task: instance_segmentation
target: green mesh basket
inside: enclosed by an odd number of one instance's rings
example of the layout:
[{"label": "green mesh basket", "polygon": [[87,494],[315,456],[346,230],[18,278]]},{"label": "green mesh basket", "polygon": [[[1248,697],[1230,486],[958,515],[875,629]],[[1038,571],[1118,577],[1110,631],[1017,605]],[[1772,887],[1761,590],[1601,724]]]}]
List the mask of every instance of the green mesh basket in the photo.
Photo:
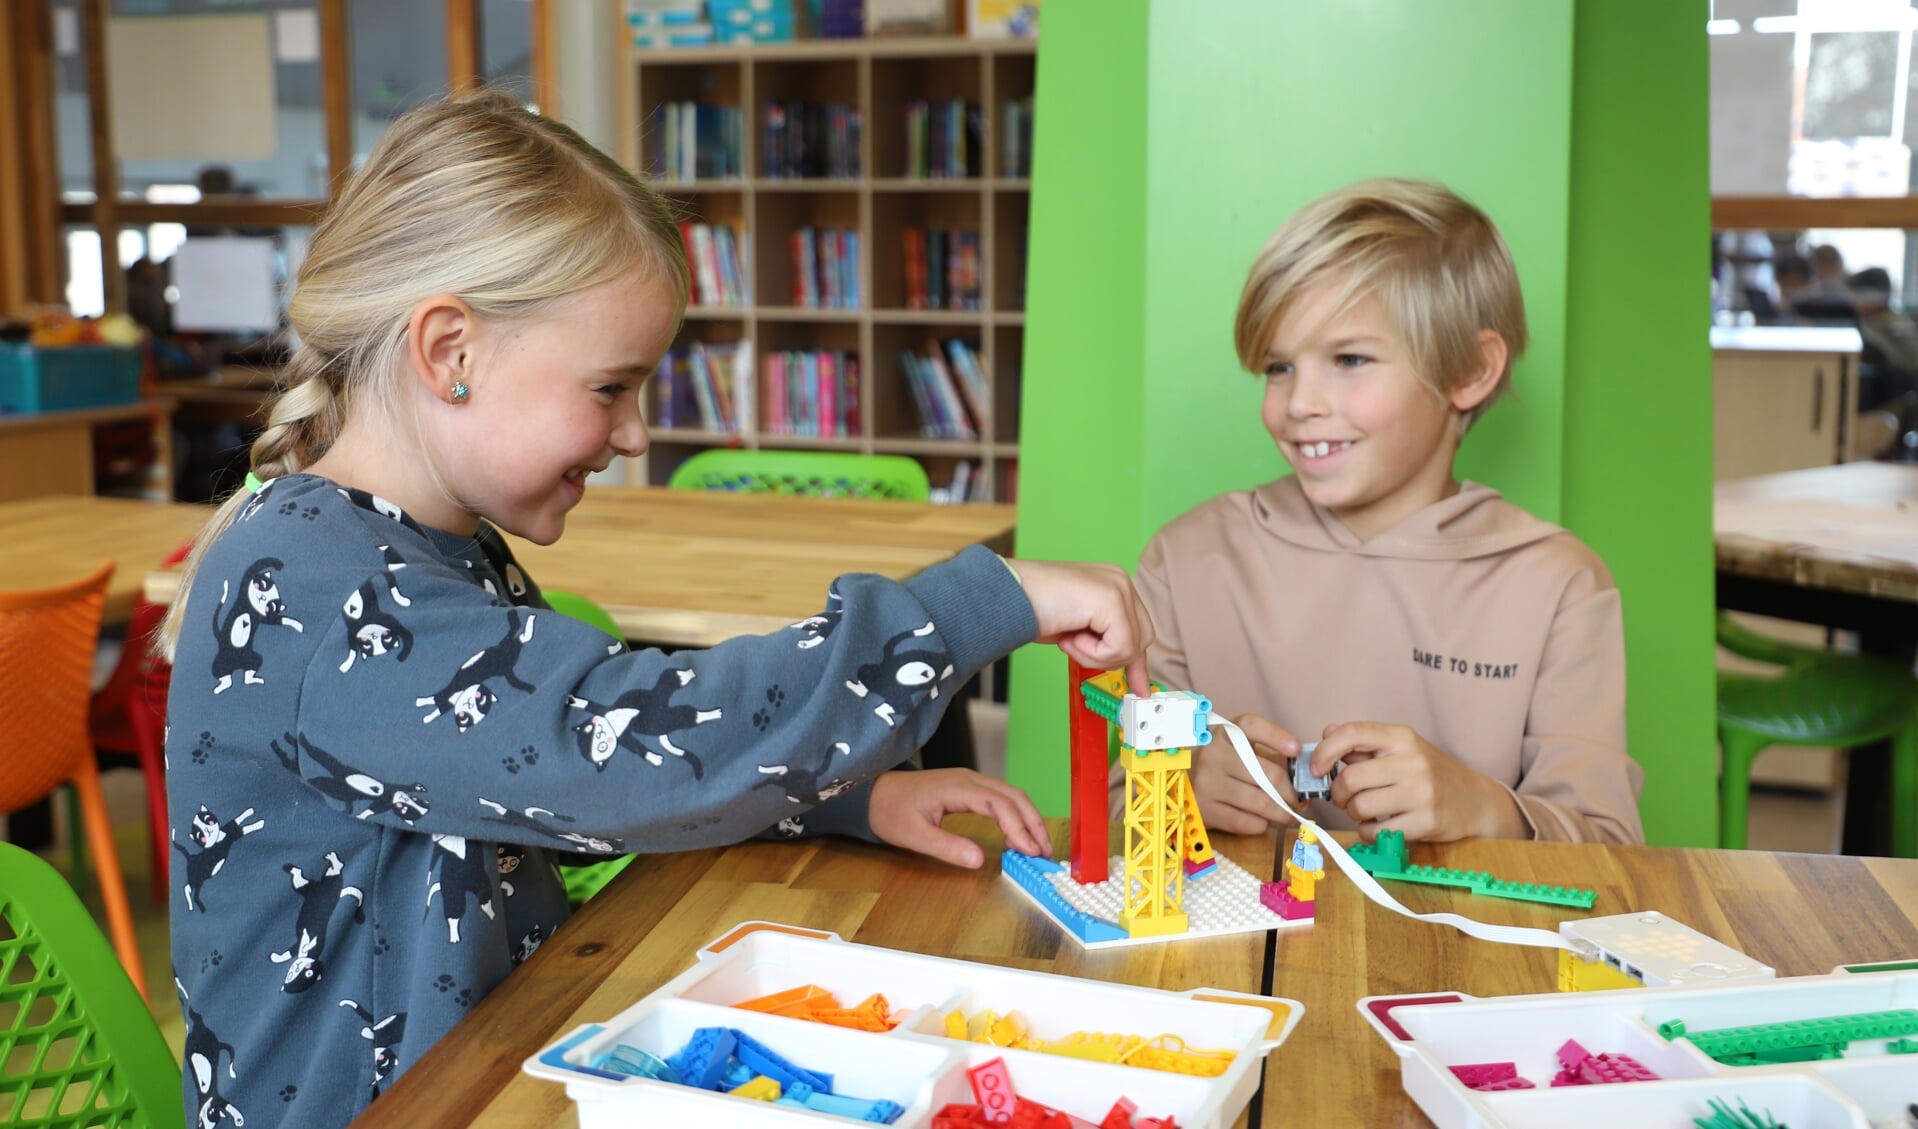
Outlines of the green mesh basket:
[{"label": "green mesh basket", "polygon": [[152,1017],[100,931],[61,875],[37,856],[0,841],[0,1125],[38,1129],[184,1129],[181,1073]]},{"label": "green mesh basket", "polygon": [[907,456],[827,452],[727,449],[710,449],[690,457],[675,470],[668,482],[669,488],[740,493],[768,493],[926,502],[930,497],[929,481],[923,465]]}]

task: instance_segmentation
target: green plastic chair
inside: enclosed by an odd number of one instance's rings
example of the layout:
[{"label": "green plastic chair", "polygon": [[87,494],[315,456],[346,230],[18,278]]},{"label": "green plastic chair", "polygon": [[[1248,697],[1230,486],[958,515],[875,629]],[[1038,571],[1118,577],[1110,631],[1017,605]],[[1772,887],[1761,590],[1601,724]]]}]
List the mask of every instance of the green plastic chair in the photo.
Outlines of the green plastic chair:
[{"label": "green plastic chair", "polygon": [[1871,657],[1836,653],[1793,645],[1752,633],[1722,614],[1718,617],[1718,644],[1743,657],[1786,668],[1778,676],[1754,676],[1721,672],[1718,676],[1717,725],[1722,751],[1720,847],[1741,849],[1746,845],[1750,768],[1759,753],[1776,743],[1809,747],[1850,747],[1892,738],[1892,851],[1902,857],[1918,857],[1918,680],[1901,664]]},{"label": "green plastic chair", "polygon": [[181,1072],[153,1018],[106,941],[65,879],[37,855],[0,841],[0,1125],[55,1129],[108,1126],[118,1129],[184,1129]]},{"label": "green plastic chair", "polygon": [[591,599],[567,591],[544,589],[540,592],[551,610],[591,625],[617,640],[624,641],[623,633],[606,610]]},{"label": "green plastic chair", "polygon": [[699,452],[678,466],[667,483],[673,489],[879,499],[924,502],[930,499],[930,484],[923,465],[907,456],[854,453],[716,448]]},{"label": "green plastic chair", "polygon": [[[561,875],[570,905],[576,908],[598,892],[633,860],[632,854],[579,866],[561,866]],[[552,610],[594,626],[613,638],[623,642],[623,634],[606,610],[590,599],[567,591],[543,589],[541,595]]]}]

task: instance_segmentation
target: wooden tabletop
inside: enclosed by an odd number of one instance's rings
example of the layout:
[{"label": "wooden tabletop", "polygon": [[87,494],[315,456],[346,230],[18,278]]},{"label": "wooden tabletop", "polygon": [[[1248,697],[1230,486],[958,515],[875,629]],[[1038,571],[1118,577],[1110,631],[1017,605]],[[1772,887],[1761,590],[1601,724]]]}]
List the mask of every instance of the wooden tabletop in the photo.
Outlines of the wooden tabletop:
[{"label": "wooden tabletop", "polygon": [[[863,570],[902,580],[976,543],[1010,553],[1016,507],[996,504],[938,505],[884,501],[835,500],[773,495],[730,495],[653,488],[593,487],[570,515],[561,541],[547,548],[509,537],[516,555],[538,585],[584,595],[606,608],[627,638],[672,646],[710,646],[735,635],[771,632],[821,610],[831,580],[844,573]],[[178,581],[173,573],[158,573],[148,579],[148,599],[169,602]]]},{"label": "wooden tabletop", "polygon": [[212,512],[208,507],[100,497],[53,496],[0,503],[0,527],[6,543],[0,554],[0,591],[47,587],[82,577],[110,558],[118,565],[109,585],[104,618],[107,623],[126,622],[141,591],[147,571],[196,534]]},{"label": "wooden tabletop", "polygon": [[1714,491],[1714,528],[1717,570],[1753,578],[1867,596],[1918,602],[1918,465],[1859,462],[1719,482]]},{"label": "wooden tabletop", "polygon": [[[837,840],[760,843],[639,859],[419,1061],[355,1124],[366,1129],[417,1125],[576,1126],[564,1087],[521,1074],[520,1061],[582,1023],[609,1019],[691,965],[696,949],[745,919],[766,919],[837,932],[850,941],[986,963],[1178,990],[1201,986],[1259,992],[1266,969],[1265,935],[1245,935],[1087,953],[1066,939],[998,876],[996,863],[971,873],[878,847]],[[1413,848],[1414,862],[1489,871],[1504,878],[1594,887],[1600,893],[1594,915],[1655,908],[1777,968],[1780,976],[1826,973],[1837,965],[1918,956],[1918,862],[1766,853],[1473,841]],[[1355,1012],[1365,995],[1452,990],[1480,996],[1553,991],[1557,980],[1554,951],[1489,944],[1375,907],[1337,873],[1320,884],[1316,923],[1277,934],[1269,993],[1298,999],[1307,1007],[1301,1025],[1267,1063],[1264,1125],[1427,1125],[1401,1088],[1396,1058]],[[1486,899],[1451,890],[1393,884],[1393,892],[1414,911],[1454,910],[1490,922],[1551,928],[1576,911]],[[1268,838],[1219,837],[1216,848],[1255,873],[1270,873],[1275,843]],[[948,824],[980,841],[995,860],[1001,843],[991,825],[966,817]],[[1054,824],[1054,845],[1065,844],[1064,823]]]}]

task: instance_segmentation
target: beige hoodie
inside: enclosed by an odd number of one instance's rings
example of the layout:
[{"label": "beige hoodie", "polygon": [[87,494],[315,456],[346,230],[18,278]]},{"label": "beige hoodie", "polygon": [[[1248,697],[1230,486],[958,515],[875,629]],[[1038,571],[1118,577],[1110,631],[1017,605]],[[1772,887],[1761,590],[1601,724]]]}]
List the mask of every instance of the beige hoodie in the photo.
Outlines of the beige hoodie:
[{"label": "beige hoodie", "polygon": [[[1310,742],[1330,723],[1365,721],[1405,725],[1473,769],[1511,788],[1537,839],[1641,843],[1644,837],[1637,802],[1644,772],[1626,753],[1625,666],[1619,593],[1601,560],[1573,535],[1504,501],[1497,492],[1474,483],[1364,542],[1329,512],[1310,503],[1289,476],[1249,491],[1222,495],[1173,520],[1146,546],[1136,579],[1159,635],[1149,663],[1156,681],[1206,694],[1222,716],[1259,713]],[[1343,810],[1315,800],[1310,814],[1329,828],[1353,827]],[[1114,765],[1112,818],[1119,818],[1123,773]]]}]

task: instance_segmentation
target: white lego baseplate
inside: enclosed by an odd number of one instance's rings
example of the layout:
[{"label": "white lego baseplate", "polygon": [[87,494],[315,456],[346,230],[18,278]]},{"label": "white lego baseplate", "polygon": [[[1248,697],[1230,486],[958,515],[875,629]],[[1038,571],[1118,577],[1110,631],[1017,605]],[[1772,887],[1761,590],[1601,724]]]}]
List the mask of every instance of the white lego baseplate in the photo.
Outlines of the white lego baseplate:
[{"label": "white lego baseplate", "polygon": [[[1185,879],[1182,910],[1188,915],[1189,929],[1181,933],[1088,942],[1058,920],[1049,908],[1008,875],[1005,880],[1054,921],[1064,933],[1086,949],[1093,950],[1162,943],[1202,937],[1261,932],[1311,924],[1311,919],[1287,920],[1260,903],[1262,880],[1222,855],[1215,855],[1217,869],[1197,879]],[[1073,880],[1067,867],[1047,876],[1061,897],[1073,908],[1116,926],[1123,906],[1124,859],[1116,855],[1109,859],[1108,881],[1084,885]]]}]

